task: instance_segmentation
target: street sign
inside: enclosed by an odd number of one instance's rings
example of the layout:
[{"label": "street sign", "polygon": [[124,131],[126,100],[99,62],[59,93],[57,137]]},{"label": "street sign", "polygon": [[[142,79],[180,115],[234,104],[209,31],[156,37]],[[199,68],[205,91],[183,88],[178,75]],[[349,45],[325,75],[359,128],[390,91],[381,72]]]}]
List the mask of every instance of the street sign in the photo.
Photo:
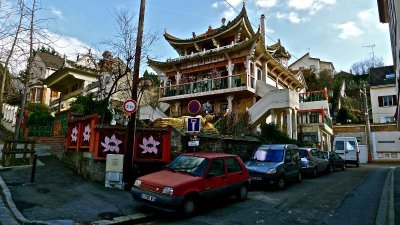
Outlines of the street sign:
[{"label": "street sign", "polygon": [[188,104],[188,109],[189,113],[193,114],[197,114],[200,110],[201,109],[201,105],[199,101],[195,100],[191,100]]},{"label": "street sign", "polygon": [[189,117],[187,120],[187,132],[200,132],[201,126],[201,121],[199,117]]},{"label": "street sign", "polygon": [[189,147],[194,147],[199,146],[199,140],[191,140],[193,141],[189,141],[188,144]]},{"label": "street sign", "polygon": [[137,102],[134,100],[128,99],[130,100],[126,100],[123,105],[123,111],[126,113],[134,113],[137,109]]}]

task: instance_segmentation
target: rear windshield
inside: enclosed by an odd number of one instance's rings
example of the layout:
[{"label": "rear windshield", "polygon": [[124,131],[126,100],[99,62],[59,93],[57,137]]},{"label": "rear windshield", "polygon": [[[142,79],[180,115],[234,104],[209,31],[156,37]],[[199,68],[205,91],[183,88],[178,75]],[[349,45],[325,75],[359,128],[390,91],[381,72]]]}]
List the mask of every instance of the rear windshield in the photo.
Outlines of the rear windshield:
[{"label": "rear windshield", "polygon": [[283,160],[284,152],[283,150],[265,149],[258,149],[253,155],[252,159],[255,160],[265,162],[280,162]]},{"label": "rear windshield", "polygon": [[307,156],[307,152],[306,154],[307,150],[303,150],[299,149],[298,152],[299,150],[299,154],[301,158],[303,158]]}]

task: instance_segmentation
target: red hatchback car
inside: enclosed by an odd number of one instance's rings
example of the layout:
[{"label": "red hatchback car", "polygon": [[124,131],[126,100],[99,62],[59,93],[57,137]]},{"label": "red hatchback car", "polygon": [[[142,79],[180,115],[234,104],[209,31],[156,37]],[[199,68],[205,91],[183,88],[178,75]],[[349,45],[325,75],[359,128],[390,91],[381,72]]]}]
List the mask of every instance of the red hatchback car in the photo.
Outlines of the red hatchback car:
[{"label": "red hatchback car", "polygon": [[225,196],[236,195],[237,200],[245,200],[247,197],[250,178],[249,174],[241,159],[238,156],[224,153],[185,153],[180,155],[167,166],[164,170],[150,174],[137,178],[131,191],[133,198],[148,206],[170,212],[180,212],[187,216],[193,215],[197,210],[200,202],[218,197]]}]

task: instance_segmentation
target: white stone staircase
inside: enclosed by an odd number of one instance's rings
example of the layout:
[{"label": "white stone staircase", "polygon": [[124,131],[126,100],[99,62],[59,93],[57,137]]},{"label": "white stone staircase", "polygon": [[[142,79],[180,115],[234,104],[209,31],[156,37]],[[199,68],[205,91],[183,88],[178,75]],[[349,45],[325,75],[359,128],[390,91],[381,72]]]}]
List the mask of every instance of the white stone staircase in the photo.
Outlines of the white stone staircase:
[{"label": "white stone staircase", "polygon": [[265,122],[266,117],[270,114],[270,110],[273,109],[299,108],[299,97],[297,92],[291,90],[285,89],[274,89],[276,90],[271,90],[265,93],[262,98],[255,103],[249,110],[248,112],[251,118],[251,124],[256,125],[261,124],[259,123]]}]

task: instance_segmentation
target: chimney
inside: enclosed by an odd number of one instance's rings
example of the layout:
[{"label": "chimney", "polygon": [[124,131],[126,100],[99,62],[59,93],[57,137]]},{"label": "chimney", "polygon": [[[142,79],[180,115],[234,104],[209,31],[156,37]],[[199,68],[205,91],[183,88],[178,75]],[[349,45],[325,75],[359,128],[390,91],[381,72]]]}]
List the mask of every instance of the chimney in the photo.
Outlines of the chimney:
[{"label": "chimney", "polygon": [[260,31],[262,36],[262,40],[263,40],[265,45],[266,45],[265,32],[265,18],[264,14],[262,14],[260,20]]}]

